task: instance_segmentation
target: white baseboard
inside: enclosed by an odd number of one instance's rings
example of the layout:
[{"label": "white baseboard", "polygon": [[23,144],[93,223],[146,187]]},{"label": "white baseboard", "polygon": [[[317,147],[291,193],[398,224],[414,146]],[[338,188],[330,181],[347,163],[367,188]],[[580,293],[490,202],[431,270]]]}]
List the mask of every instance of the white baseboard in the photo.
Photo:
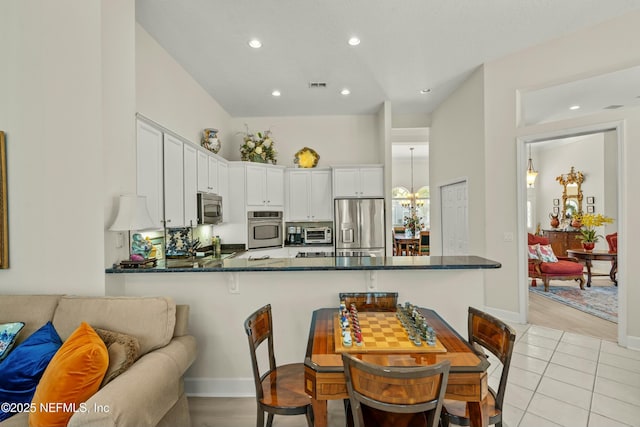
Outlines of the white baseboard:
[{"label": "white baseboard", "polygon": [[632,336],[627,336],[626,339],[626,347],[633,350],[640,350],[640,337]]},{"label": "white baseboard", "polygon": [[205,397],[255,397],[255,387],[253,378],[185,378],[185,392],[188,396]]},{"label": "white baseboard", "polygon": [[508,323],[512,323],[525,324],[526,322],[524,315],[518,312],[509,311],[485,306],[484,310],[490,314]]}]

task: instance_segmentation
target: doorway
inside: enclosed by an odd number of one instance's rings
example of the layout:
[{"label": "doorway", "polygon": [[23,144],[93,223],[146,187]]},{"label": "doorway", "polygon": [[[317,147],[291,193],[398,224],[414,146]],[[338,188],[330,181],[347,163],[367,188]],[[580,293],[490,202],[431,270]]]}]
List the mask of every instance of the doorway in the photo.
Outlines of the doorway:
[{"label": "doorway", "polygon": [[[560,131],[551,134],[520,138],[518,148],[520,161],[519,175],[525,176],[530,148],[539,174],[535,184],[536,190],[527,187],[522,177],[519,187],[519,203],[522,243],[527,241],[527,232],[540,232],[540,230],[551,229],[549,216],[561,200],[561,188],[555,177],[567,173],[572,166],[586,172],[584,185],[585,201],[589,198],[590,204],[584,206],[583,211],[603,214],[615,218],[615,223],[600,232],[607,234],[620,229],[623,222],[621,205],[622,201],[618,197],[621,175],[622,142],[621,123],[612,124]],[[562,324],[565,329],[572,329],[571,318],[576,310],[565,307],[557,308],[557,303],[544,303],[545,297],[530,296],[528,276],[524,277],[521,289],[521,312],[526,313],[526,321],[532,323],[538,322],[545,326]],[[606,320],[600,325],[596,320],[593,326],[589,327],[589,315],[577,314],[575,323],[578,330],[571,331],[621,342],[626,333],[625,315],[627,300],[623,280],[618,279],[618,324],[608,325]],[[525,276],[527,260],[526,247],[524,243],[522,253]],[[599,249],[605,250],[609,249],[603,238]],[[601,141],[602,152],[595,149],[599,137]],[[552,281],[551,287],[567,284]],[[553,320],[554,315],[559,316],[559,320]],[[619,258],[624,258],[624,254],[620,254]],[[603,265],[602,269],[609,268]]]}]

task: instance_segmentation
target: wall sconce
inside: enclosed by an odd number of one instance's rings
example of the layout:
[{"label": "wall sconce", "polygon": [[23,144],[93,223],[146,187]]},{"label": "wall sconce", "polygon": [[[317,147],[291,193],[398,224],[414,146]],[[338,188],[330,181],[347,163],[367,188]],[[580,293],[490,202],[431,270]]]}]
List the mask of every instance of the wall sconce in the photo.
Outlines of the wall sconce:
[{"label": "wall sconce", "polygon": [[538,174],[538,172],[534,169],[531,156],[531,146],[529,143],[529,153],[528,166],[526,179],[527,181],[527,187],[530,188],[534,188],[535,181]]}]

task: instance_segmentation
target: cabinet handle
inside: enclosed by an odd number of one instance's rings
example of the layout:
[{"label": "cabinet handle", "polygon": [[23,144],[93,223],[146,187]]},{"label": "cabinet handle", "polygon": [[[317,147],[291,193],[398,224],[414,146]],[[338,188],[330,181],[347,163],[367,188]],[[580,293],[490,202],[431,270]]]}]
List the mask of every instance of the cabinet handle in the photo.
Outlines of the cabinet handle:
[{"label": "cabinet handle", "polygon": [[164,222],[169,223],[171,222],[171,219],[168,219]]}]

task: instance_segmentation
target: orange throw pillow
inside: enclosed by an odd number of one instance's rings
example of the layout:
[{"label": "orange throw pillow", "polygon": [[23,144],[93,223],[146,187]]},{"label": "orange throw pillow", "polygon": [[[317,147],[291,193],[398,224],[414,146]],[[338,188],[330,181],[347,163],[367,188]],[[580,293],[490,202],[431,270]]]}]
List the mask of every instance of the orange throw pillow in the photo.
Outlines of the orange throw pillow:
[{"label": "orange throw pillow", "polygon": [[51,360],[38,384],[32,401],[35,411],[29,414],[29,427],[45,427],[66,426],[72,415],[78,411],[85,411],[89,409],[84,404],[99,388],[108,366],[108,352],[104,343],[92,327],[83,321],[79,326],[63,344]]}]

